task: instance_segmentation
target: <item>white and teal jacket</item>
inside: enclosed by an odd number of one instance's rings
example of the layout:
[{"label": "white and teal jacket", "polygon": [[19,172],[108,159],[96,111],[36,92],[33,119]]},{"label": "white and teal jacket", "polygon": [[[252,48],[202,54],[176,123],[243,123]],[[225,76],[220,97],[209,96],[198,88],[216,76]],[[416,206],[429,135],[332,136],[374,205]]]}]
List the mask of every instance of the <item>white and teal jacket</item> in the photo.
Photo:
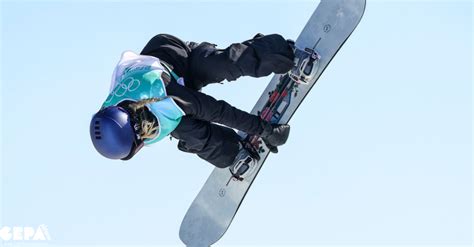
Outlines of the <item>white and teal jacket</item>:
[{"label": "white and teal jacket", "polygon": [[177,77],[171,70],[172,75],[165,69],[158,58],[150,56],[138,55],[130,51],[126,51],[122,55],[120,60],[114,71],[112,78],[112,83],[110,88],[110,92],[105,102],[103,103],[102,108],[111,106],[115,106],[122,102],[127,100],[136,102],[141,100],[153,98],[164,98],[163,100],[145,105],[149,111],[155,116],[158,121],[158,134],[155,138],[145,140],[144,144],[151,144],[161,140],[175,130],[185,113],[176,103],[171,97],[167,97],[166,86],[162,78],[162,73],[166,73],[169,76]]}]

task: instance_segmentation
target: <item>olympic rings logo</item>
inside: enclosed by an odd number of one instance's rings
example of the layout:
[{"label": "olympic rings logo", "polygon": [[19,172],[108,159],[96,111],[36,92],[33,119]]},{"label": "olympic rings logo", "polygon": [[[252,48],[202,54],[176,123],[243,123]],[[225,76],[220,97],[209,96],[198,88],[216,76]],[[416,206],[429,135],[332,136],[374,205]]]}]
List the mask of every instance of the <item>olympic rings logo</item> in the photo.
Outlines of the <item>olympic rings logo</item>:
[{"label": "olympic rings logo", "polygon": [[121,83],[116,86],[106,101],[106,103],[109,103],[114,97],[114,96],[118,97],[122,97],[123,96],[128,92],[132,92],[136,90],[140,87],[141,83],[140,80],[136,79],[132,77],[127,77],[121,81]]}]

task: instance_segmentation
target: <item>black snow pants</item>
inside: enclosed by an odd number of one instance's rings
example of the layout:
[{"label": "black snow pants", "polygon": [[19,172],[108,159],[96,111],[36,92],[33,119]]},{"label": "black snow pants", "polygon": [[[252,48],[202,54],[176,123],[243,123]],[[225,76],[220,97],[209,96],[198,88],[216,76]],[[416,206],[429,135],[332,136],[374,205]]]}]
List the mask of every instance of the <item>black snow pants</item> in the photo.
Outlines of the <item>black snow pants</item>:
[{"label": "black snow pants", "polygon": [[179,139],[178,148],[182,151],[196,154],[201,158],[218,167],[224,168],[232,164],[239,150],[239,144],[240,138],[232,128],[240,130],[250,134],[261,134],[266,123],[262,121],[259,117],[240,110],[221,100],[217,99],[198,91],[203,87],[211,83],[217,83],[224,80],[232,81],[242,76],[262,77],[274,73],[285,73],[293,67],[294,54],[291,48],[283,37],[277,34],[267,35],[257,34],[253,39],[231,45],[225,49],[217,49],[215,44],[207,43],[185,42],[169,34],[159,34],[152,38],[143,49],[141,54],[155,56],[171,67],[177,75],[184,78],[185,86],[181,86],[173,78],[167,87],[167,93],[178,98],[177,103],[186,113],[177,128],[171,133],[172,137]]}]

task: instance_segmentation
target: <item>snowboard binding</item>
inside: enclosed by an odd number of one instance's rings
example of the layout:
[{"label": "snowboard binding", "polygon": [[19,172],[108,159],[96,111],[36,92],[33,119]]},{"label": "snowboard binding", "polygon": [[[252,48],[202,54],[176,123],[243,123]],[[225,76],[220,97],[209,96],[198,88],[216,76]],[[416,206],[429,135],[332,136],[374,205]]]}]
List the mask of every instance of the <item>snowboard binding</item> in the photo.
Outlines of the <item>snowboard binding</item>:
[{"label": "snowboard binding", "polygon": [[298,49],[300,48],[295,48],[295,65],[289,73],[288,73],[290,78],[299,84],[309,84],[315,77],[319,69],[319,63],[321,56],[314,50],[309,48],[305,48],[304,50]]},{"label": "snowboard binding", "polygon": [[240,150],[235,159],[233,165],[229,167],[231,173],[233,178],[237,179],[238,181],[242,181],[246,177],[251,174],[260,159],[260,156],[257,151],[254,147],[250,142],[244,140],[244,141],[240,142]]}]

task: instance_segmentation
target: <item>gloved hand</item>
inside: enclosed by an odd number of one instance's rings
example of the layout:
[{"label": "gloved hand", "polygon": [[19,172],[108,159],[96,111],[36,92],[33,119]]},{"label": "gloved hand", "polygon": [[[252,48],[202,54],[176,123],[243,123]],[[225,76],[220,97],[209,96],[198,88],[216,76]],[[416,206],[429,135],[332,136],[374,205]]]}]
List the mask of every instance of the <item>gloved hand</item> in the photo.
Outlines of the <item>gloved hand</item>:
[{"label": "gloved hand", "polygon": [[271,152],[276,153],[278,152],[277,146],[281,146],[281,145],[285,144],[289,136],[290,130],[290,126],[287,124],[272,124],[269,123],[265,124],[264,129],[260,136],[261,136],[266,145],[268,146]]}]

